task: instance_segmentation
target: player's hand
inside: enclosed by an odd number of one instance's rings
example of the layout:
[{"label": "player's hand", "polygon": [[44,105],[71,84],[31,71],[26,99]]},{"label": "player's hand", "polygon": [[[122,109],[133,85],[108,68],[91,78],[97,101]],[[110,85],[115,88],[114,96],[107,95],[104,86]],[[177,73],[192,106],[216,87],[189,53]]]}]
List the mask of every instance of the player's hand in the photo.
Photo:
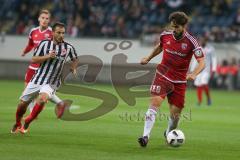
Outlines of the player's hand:
[{"label": "player's hand", "polygon": [[192,81],[196,79],[196,75],[191,73],[192,74],[187,74],[186,80],[191,80]]},{"label": "player's hand", "polygon": [[149,58],[148,57],[144,57],[144,59],[143,57],[140,63],[143,65],[147,64],[149,62]]},{"label": "player's hand", "polygon": [[22,52],[21,56],[24,57],[26,54],[27,53]]},{"label": "player's hand", "polygon": [[77,70],[75,69],[73,69],[72,72],[75,78],[77,78]]},{"label": "player's hand", "polygon": [[55,58],[56,57],[56,53],[53,49],[52,51],[50,51],[48,55],[50,59],[51,58]]}]

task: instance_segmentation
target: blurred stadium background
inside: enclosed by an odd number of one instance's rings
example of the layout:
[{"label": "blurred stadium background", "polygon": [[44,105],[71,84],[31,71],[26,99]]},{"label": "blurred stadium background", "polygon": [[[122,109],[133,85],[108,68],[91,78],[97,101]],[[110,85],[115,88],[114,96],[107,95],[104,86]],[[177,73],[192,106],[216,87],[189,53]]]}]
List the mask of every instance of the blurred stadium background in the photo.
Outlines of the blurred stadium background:
[{"label": "blurred stadium background", "polygon": [[[0,0],[0,84],[1,88],[0,99],[1,104],[0,115],[0,159],[35,159],[94,159],[157,159],[161,158],[166,159],[239,159],[239,141],[239,125],[240,55],[240,0],[234,0],[111,0]],[[19,56],[27,43],[28,34],[33,27],[38,26],[38,12],[44,8],[51,12],[51,23],[58,21],[64,22],[67,27],[66,40],[74,45],[79,55],[83,57],[83,63],[90,64],[96,68],[100,67],[95,63],[94,58],[100,59],[103,63],[103,67],[98,76],[96,83],[83,83],[89,87],[93,87],[117,95],[112,87],[111,66],[117,66],[117,70],[126,71],[133,69],[137,70],[141,67],[138,63],[140,59],[149,53],[157,42],[159,34],[167,24],[169,13],[180,10],[190,15],[191,21],[188,29],[194,36],[199,37],[205,36],[216,49],[218,65],[216,74],[212,77],[211,82],[213,101],[212,107],[205,107],[197,108],[195,91],[191,83],[187,95],[185,114],[193,115],[191,120],[185,120],[181,127],[186,135],[187,141],[185,145],[177,151],[164,146],[164,141],[162,133],[167,121],[161,122],[161,132],[157,131],[157,124],[148,150],[139,150],[136,141],[137,137],[142,133],[143,121],[137,120],[136,116],[139,112],[144,116],[148,103],[148,99],[140,99],[132,109],[119,98],[119,107],[105,116],[86,122],[68,122],[56,120],[53,114],[53,104],[49,104],[50,106],[32,126],[30,135],[24,136],[12,136],[9,132],[13,122],[16,106],[24,84],[23,79],[32,54],[23,57]],[[59,94],[61,98],[69,98],[74,100],[77,104],[81,104],[81,109],[75,112],[89,111],[91,105],[96,106],[99,102],[92,98],[78,97],[70,95]],[[82,65],[79,69],[80,79],[76,79],[68,78],[81,83],[88,67]],[[152,70],[160,60],[161,56],[154,58],[146,68]],[[109,44],[116,45],[116,49],[107,52],[106,48]],[[168,114],[167,105],[165,101],[162,112]],[[135,79],[134,84],[142,83],[142,79]],[[144,80],[149,83],[151,76]],[[89,78],[96,76],[89,73]],[[130,120],[132,115],[136,119]]]},{"label": "blurred stadium background", "polygon": [[[218,63],[218,70],[211,84],[215,87],[223,88],[227,88],[231,90],[240,88],[239,78],[240,52],[239,42],[240,36],[240,1],[236,0],[205,0],[201,1],[193,0],[189,1],[183,0],[134,0],[130,1],[126,0],[55,0],[51,1],[47,0],[1,0],[0,15],[1,20],[0,24],[1,38],[0,44],[1,50],[0,59],[1,63],[0,72],[0,77],[5,78],[23,78],[30,55],[26,58],[22,58],[20,54],[27,42],[27,36],[33,26],[38,26],[37,20],[39,11],[43,8],[49,9],[52,15],[51,22],[61,21],[65,23],[67,27],[66,39],[72,43],[76,48],[79,55],[93,55],[101,59],[107,67],[111,62],[112,56],[118,53],[124,53],[128,58],[128,63],[138,63],[141,58],[150,52],[154,44],[157,42],[159,34],[167,24],[168,15],[173,11],[180,10],[189,14],[191,18],[189,29],[191,33],[197,37],[206,36],[216,48]],[[118,48],[110,53],[105,51],[103,46],[109,42],[113,42],[118,45],[121,41],[130,39],[133,46],[126,50],[122,50]],[[105,75],[110,72],[108,70],[101,73],[99,78],[99,82],[109,82],[109,75]],[[156,58],[151,63],[158,63],[160,59]],[[15,63],[14,67],[11,63]]]}]

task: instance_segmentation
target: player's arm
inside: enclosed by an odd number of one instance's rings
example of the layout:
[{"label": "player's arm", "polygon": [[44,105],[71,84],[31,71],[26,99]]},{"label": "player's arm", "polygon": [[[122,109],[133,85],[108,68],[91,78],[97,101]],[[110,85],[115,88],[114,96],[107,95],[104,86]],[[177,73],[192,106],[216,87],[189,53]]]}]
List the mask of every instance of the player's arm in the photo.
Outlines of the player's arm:
[{"label": "player's arm", "polygon": [[70,66],[71,64],[71,70],[74,76],[77,77],[77,69],[79,62],[80,61],[76,58],[74,58],[71,63]]},{"label": "player's arm", "polygon": [[56,54],[54,50],[50,51],[49,53],[45,53],[47,49],[46,49],[48,41],[41,41],[37,48],[35,49],[34,54],[32,58],[32,63],[41,63],[51,58],[55,58],[56,56]]},{"label": "player's arm", "polygon": [[205,59],[203,56],[202,58],[198,58],[197,60],[198,64],[195,69],[191,73],[187,75],[186,79],[189,80],[195,80],[196,76],[204,69],[205,65]]},{"label": "player's arm", "polygon": [[33,56],[32,59],[32,63],[41,63],[49,59],[57,57],[56,56],[56,55],[55,51],[50,51],[49,54],[47,54],[43,56]]},{"label": "player's arm", "polygon": [[77,77],[77,69],[79,62],[75,48],[72,46],[71,45],[69,56],[71,60],[70,66],[71,66],[70,70],[71,70],[74,76]]},{"label": "player's arm", "polygon": [[34,48],[34,44],[32,39],[30,37],[28,40],[28,44],[27,45],[23,51],[21,55],[22,56],[24,56],[28,53]]},{"label": "player's arm", "polygon": [[162,48],[160,44],[160,42],[154,49],[151,53],[151,54],[146,57],[142,58],[141,62],[139,62],[143,65],[147,64],[150,60],[162,52]]}]

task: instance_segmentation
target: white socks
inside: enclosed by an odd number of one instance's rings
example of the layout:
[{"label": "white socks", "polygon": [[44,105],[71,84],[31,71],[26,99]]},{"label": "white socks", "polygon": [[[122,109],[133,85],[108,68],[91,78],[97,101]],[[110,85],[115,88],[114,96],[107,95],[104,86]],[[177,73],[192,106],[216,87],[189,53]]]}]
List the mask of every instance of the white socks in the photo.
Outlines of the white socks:
[{"label": "white socks", "polygon": [[[144,129],[143,136],[147,136],[149,139],[151,131],[155,122],[157,114],[157,108],[153,107],[152,107],[148,109],[145,115],[145,120]],[[169,117],[168,128],[167,126],[166,134],[167,134],[172,130],[177,128],[178,124],[180,118],[175,118]]]},{"label": "white socks", "polygon": [[145,115],[145,119],[144,130],[143,136],[147,136],[149,138],[151,130],[155,122],[156,117],[157,113],[158,112],[154,109],[151,109],[154,107],[150,108],[149,108]]},{"label": "white socks", "polygon": [[175,118],[169,117],[168,127],[166,131],[166,135],[167,134],[172,130],[177,128],[179,120],[179,118]]}]

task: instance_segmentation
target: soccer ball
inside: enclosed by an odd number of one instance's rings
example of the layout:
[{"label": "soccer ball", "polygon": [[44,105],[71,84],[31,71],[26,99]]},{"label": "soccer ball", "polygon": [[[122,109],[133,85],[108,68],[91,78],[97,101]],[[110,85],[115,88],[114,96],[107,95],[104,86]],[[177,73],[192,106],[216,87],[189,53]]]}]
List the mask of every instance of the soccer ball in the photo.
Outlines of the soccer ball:
[{"label": "soccer ball", "polygon": [[178,147],[182,145],[185,141],[185,137],[183,132],[180,130],[176,129],[171,131],[167,134],[167,141],[170,146],[174,147]]}]

